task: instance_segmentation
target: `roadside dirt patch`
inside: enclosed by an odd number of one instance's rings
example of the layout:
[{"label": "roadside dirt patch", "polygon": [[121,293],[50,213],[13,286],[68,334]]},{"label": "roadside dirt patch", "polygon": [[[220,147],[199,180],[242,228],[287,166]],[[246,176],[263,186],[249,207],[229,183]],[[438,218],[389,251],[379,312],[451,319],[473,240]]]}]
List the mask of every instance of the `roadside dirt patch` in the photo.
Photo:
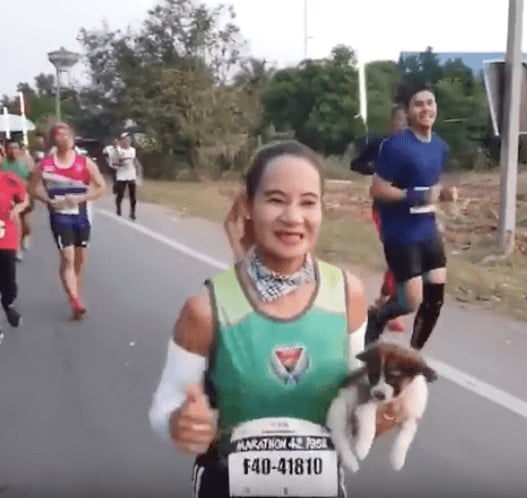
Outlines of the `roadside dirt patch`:
[{"label": "roadside dirt patch", "polygon": [[[490,265],[482,264],[483,259],[496,250],[496,235],[499,207],[499,176],[495,172],[484,174],[464,174],[452,175],[446,180],[459,188],[459,201],[454,204],[443,205],[439,217],[443,226],[448,255],[448,293],[462,303],[470,303],[527,320],[527,228],[527,173],[519,175],[517,203],[517,216],[518,228],[516,240],[517,252],[508,260]],[[356,268],[363,268],[367,271],[378,272],[384,270],[384,255],[371,216],[371,202],[368,191],[370,179],[358,175],[350,181],[327,181],[324,195],[325,217],[316,251],[326,259]],[[240,182],[195,183],[179,182],[146,182],[141,190],[141,198],[147,201],[169,206],[181,215],[204,217],[215,222],[222,222],[233,199],[242,187]]]}]

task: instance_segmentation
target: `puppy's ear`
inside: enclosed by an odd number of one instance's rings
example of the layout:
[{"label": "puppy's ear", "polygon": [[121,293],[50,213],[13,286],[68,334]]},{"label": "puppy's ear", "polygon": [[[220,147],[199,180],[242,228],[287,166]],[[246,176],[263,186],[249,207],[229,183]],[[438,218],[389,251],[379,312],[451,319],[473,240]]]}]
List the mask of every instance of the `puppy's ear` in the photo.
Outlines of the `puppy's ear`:
[{"label": "puppy's ear", "polygon": [[369,346],[356,356],[357,359],[365,363],[366,363],[373,358],[372,357],[376,354],[376,348],[373,344],[373,346]]},{"label": "puppy's ear", "polygon": [[344,381],[341,386],[343,388],[359,383],[367,374],[367,367],[363,366],[351,372],[348,376]]},{"label": "puppy's ear", "polygon": [[420,373],[425,377],[426,381],[430,383],[436,381],[438,378],[437,372],[433,369],[427,365],[422,368]]}]

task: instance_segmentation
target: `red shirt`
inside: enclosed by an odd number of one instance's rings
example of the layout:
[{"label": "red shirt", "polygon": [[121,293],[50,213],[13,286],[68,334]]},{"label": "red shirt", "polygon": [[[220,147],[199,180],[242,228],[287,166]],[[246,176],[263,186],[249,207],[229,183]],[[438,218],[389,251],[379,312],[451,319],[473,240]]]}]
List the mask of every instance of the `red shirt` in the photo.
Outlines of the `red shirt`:
[{"label": "red shirt", "polygon": [[25,197],[26,191],[25,187],[22,181],[12,172],[0,171],[0,250],[18,250],[19,244],[19,228],[16,222],[10,219],[9,215],[14,205],[23,201]]}]

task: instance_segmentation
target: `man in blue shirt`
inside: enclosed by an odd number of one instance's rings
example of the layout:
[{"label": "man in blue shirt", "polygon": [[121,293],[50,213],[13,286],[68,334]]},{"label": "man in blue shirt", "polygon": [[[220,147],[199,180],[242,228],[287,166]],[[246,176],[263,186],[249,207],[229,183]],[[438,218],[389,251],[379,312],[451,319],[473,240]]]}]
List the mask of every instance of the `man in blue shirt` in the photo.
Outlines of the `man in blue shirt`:
[{"label": "man in blue shirt", "polygon": [[437,116],[437,106],[434,93],[429,86],[423,85],[411,88],[404,99],[410,128],[397,133],[382,142],[370,193],[378,203],[381,217],[381,232],[386,260],[395,277],[398,289],[397,295],[379,307],[372,307],[369,312],[366,343],[375,342],[382,333],[388,321],[395,317],[417,311],[410,345],[419,350],[423,348],[437,322],[443,302],[446,277],[446,257],[442,237],[436,224],[435,205],[441,198],[442,189],[438,182],[445,169],[448,152],[448,145],[432,131]]},{"label": "man in blue shirt", "polygon": [[[363,175],[372,176],[375,172],[376,162],[378,157],[381,144],[389,135],[389,134],[372,139],[358,156],[351,161],[350,166],[351,170]],[[393,107],[390,116],[390,134],[406,129],[407,125],[406,111],[402,105],[398,104]],[[393,274],[388,268],[384,274],[381,290],[378,302],[383,302],[390,298],[395,296],[397,290]],[[387,323],[388,330],[396,332],[404,332],[405,328],[403,321],[398,317],[391,320]],[[380,218],[379,205],[378,201],[374,199],[372,206],[372,216],[375,225],[380,235]]]}]

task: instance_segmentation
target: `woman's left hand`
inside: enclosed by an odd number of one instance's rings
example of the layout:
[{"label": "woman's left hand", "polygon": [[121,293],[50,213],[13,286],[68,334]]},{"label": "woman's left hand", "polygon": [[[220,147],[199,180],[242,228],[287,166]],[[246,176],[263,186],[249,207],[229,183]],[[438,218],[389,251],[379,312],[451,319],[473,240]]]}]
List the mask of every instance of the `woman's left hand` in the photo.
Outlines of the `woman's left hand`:
[{"label": "woman's left hand", "polygon": [[396,399],[380,406],[377,412],[376,428],[376,438],[396,427],[400,420],[402,412],[402,405],[400,401]]}]

